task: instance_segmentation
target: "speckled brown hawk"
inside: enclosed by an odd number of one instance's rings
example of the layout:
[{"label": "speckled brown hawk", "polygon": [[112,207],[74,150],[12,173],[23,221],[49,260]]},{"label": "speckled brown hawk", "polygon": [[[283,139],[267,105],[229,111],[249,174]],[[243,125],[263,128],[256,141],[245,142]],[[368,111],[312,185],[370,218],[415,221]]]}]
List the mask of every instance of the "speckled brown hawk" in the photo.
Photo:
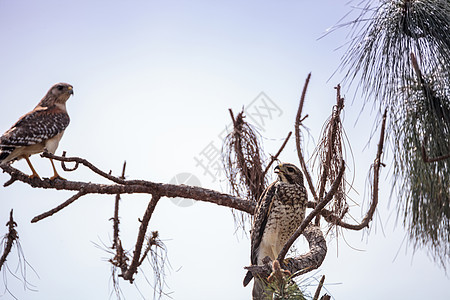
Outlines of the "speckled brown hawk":
[{"label": "speckled brown hawk", "polygon": [[[307,199],[307,192],[304,186],[302,172],[294,164],[284,163],[275,167],[274,171],[278,176],[277,180],[267,187],[260,198],[257,206],[251,233],[251,261],[252,265],[263,265],[263,259],[267,256],[272,260],[276,259],[279,253],[287,241],[290,237],[300,225],[304,218],[305,214]],[[263,284],[259,279],[256,279],[254,284],[253,293],[253,299],[265,299],[264,295]],[[253,276],[249,271],[244,280],[244,287],[250,282]]]},{"label": "speckled brown hawk", "polygon": [[[73,88],[70,84],[64,83],[59,83],[52,86],[47,93],[33,110],[23,116],[7,131],[0,137],[0,163],[7,163],[24,158],[27,162],[32,172],[31,178],[39,177],[31,163],[28,156],[46,151],[54,154],[58,146],[60,140],[67,126],[69,125],[70,119],[66,109],[66,102],[73,93]],[[50,159],[54,171],[54,175],[51,179],[61,178],[55,168],[53,161]]]}]

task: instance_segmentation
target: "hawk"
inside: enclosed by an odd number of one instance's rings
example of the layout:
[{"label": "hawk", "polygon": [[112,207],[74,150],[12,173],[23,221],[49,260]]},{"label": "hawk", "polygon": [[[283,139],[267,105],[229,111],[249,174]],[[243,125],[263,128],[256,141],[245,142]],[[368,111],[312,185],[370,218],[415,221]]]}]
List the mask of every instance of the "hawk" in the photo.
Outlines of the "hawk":
[{"label": "hawk", "polygon": [[[272,261],[276,259],[279,253],[287,241],[290,237],[300,225],[304,218],[305,214],[307,199],[307,192],[304,186],[303,175],[299,168],[292,164],[288,163],[282,163],[275,167],[274,172],[278,175],[277,180],[267,187],[259,199],[257,206],[251,233],[251,261],[252,265],[262,265],[264,257],[268,256]],[[265,299],[264,292],[264,283],[259,279],[255,279],[253,290],[253,299]],[[245,287],[250,282],[253,276],[250,270],[246,275],[243,283]]]},{"label": "hawk", "polygon": [[[65,129],[69,125],[70,119],[66,109],[66,102],[73,93],[73,89],[72,85],[65,83],[57,83],[51,87],[47,93],[33,110],[23,116],[7,131],[0,137],[0,163],[8,163],[24,158],[28,164],[32,172],[31,178],[40,178],[31,163],[29,156],[35,154],[45,151],[54,154]],[[62,179],[57,172],[52,159],[50,160],[55,175],[49,179],[53,180],[57,178]]]}]

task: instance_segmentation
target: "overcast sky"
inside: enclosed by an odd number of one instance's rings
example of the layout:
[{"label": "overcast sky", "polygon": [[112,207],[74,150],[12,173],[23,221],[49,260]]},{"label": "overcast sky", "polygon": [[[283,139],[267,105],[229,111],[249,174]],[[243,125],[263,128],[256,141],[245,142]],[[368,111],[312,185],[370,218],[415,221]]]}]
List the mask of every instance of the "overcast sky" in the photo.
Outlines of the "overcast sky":
[{"label": "overcast sky", "polygon": [[[311,134],[305,146],[309,155],[335,100],[335,86],[343,77],[339,74],[329,79],[339,65],[346,41],[347,30],[338,31],[318,40],[328,28],[336,24],[351,8],[342,1],[47,1],[0,0],[0,131],[4,132],[22,115],[32,109],[54,83],[63,81],[73,85],[75,94],[67,103],[71,121],[57,152],[86,158],[100,168],[118,175],[126,159],[128,178],[165,182],[190,183],[221,191],[227,191],[226,181],[217,168],[223,134],[230,122],[228,107],[237,113],[244,105],[249,116],[248,120],[259,127],[266,155],[274,154],[293,125],[302,85],[308,73],[313,72],[304,112],[310,114],[305,123]],[[23,183],[17,182],[6,188],[0,187],[0,234],[5,234],[9,210],[13,208],[22,247],[26,258],[37,274],[27,267],[26,278],[36,291],[27,289],[7,271],[0,274],[0,297],[12,299],[5,290],[5,280],[10,291],[19,299],[109,299],[112,292],[110,255],[94,245],[111,245],[114,197],[87,195],[52,217],[35,224],[29,223],[33,217],[54,207],[71,196],[69,192],[33,189]],[[313,292],[321,275],[326,274],[325,288],[336,299],[450,299],[449,278],[421,249],[415,253],[408,245],[401,218],[396,218],[397,198],[390,198],[390,156],[384,158],[388,166],[383,170],[379,208],[369,232],[340,232],[338,238],[328,235],[328,255],[319,269],[306,275],[301,281]],[[250,261],[250,241],[235,231],[233,218],[229,209],[206,203],[177,202],[162,198],[150,223],[150,230],[158,230],[168,249],[167,292],[175,299],[250,299],[251,287],[241,287],[245,269]],[[346,104],[343,122],[353,149],[354,163],[348,154],[348,180],[354,179],[355,192],[351,194],[352,216],[359,221],[367,206],[366,178],[375,155],[378,130],[370,142],[376,113],[367,108],[361,114],[362,102],[345,86]],[[121,204],[121,234],[125,248],[132,249],[137,234],[139,221],[149,200],[149,195],[124,195]],[[125,299],[152,299],[153,293],[143,274],[152,281],[152,271],[147,263],[139,273],[135,285],[120,282]],[[70,180],[106,182],[81,168],[75,172],[59,174]],[[42,177],[52,176],[50,163],[37,155],[31,159]],[[294,142],[290,141],[281,157],[282,161],[298,164]],[[11,269],[17,269],[16,250],[8,260]],[[306,243],[302,238],[297,244],[298,253],[306,251]],[[29,170],[24,161],[13,165],[28,174]],[[0,179],[2,184],[10,178],[2,173]]]}]

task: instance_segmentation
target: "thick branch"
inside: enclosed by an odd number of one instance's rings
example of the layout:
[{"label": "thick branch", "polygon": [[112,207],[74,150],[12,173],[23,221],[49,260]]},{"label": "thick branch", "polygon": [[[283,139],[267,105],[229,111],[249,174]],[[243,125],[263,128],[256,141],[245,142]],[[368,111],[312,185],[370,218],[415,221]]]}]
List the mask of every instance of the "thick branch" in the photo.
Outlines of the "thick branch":
[{"label": "thick branch", "polygon": [[[212,190],[199,187],[158,183],[142,180],[126,180],[106,173],[97,168],[85,159],[74,157],[61,157],[45,153],[44,157],[51,157],[52,159],[67,162],[77,162],[86,166],[97,174],[110,180],[117,184],[102,184],[62,180],[57,180],[30,178],[25,174],[9,165],[1,164],[0,165],[4,172],[10,174],[14,181],[21,181],[35,188],[77,191],[84,195],[89,194],[106,194],[111,195],[124,194],[143,193],[172,198],[179,197],[214,203],[218,205],[232,208],[252,214],[255,209],[255,204],[250,201]],[[82,196],[80,194],[77,199]]]},{"label": "thick branch", "polygon": [[285,266],[294,276],[298,276],[304,274],[320,267],[324,260],[326,256],[327,252],[327,245],[322,233],[320,227],[310,224],[302,233],[308,241],[310,252],[307,253],[296,258],[289,258],[284,261]]},{"label": "thick branch", "polygon": [[[309,244],[310,251],[307,253],[295,258],[289,258],[284,261],[285,269],[289,270],[292,274],[299,275],[318,268],[322,263],[325,258],[327,251],[327,247],[325,239],[319,227],[311,224],[302,232]],[[253,266],[245,267],[245,269],[251,271],[254,277],[267,278],[272,271],[269,263],[261,266]]]},{"label": "thick branch", "polygon": [[302,116],[302,112],[305,99],[306,95],[306,91],[311,77],[311,73],[309,73],[305,82],[302,93],[299,106],[296,117],[295,122],[295,132],[296,144],[297,152],[300,164],[309,186],[311,192],[314,198],[318,203],[319,199],[316,193],[312,179],[305,162],[302,152],[301,144],[300,129],[301,122],[303,121]]}]

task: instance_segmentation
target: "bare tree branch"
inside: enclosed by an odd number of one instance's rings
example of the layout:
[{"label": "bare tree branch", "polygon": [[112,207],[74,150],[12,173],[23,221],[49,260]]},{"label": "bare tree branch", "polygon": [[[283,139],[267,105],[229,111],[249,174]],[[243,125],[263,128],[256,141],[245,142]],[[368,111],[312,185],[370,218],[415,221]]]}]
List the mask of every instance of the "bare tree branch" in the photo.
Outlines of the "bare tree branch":
[{"label": "bare tree branch", "polygon": [[137,269],[142,261],[141,257],[141,253],[145,237],[150,219],[158,202],[160,198],[158,195],[152,195],[152,199],[150,201],[142,219],[136,244],[131,263],[126,272],[121,275],[125,280],[129,280],[132,283],[134,279],[132,278],[137,271]]},{"label": "bare tree branch", "polygon": [[[289,133],[278,151],[270,160],[267,166],[263,168],[263,154],[259,139],[252,126],[245,121],[243,111],[235,117],[230,108],[230,114],[234,127],[228,147],[224,147],[228,155],[230,174],[229,179],[238,197],[199,187],[159,183],[143,180],[125,180],[126,161],[123,166],[122,175],[118,177],[101,170],[84,158],[76,157],[66,157],[66,151],[60,156],[45,152],[40,156],[60,161],[63,169],[68,172],[77,170],[81,164],[94,173],[110,181],[108,185],[86,182],[32,178],[9,165],[0,164],[0,168],[11,176],[4,186],[20,181],[35,188],[75,191],[74,195],[56,207],[33,218],[31,222],[37,222],[58,212],[85,195],[92,194],[115,195],[113,223],[113,248],[108,250],[114,257],[108,261],[113,265],[113,281],[120,277],[132,283],[138,270],[145,260],[149,259],[154,271],[156,284],[162,293],[164,273],[164,258],[159,254],[167,250],[158,235],[158,230],[148,234],[148,227],[156,206],[162,197],[180,197],[213,203],[254,215],[257,200],[264,189],[267,172],[286,146],[293,132]],[[360,223],[355,225],[346,223],[342,220],[346,210],[324,209],[332,199],[346,193],[340,186],[344,184],[345,163],[342,155],[340,114],[343,108],[343,100],[340,96],[340,85],[337,86],[337,105],[333,107],[333,113],[325,130],[322,156],[318,191],[315,188],[302,151],[300,126],[307,116],[301,116],[311,75],[308,74],[303,88],[295,121],[295,135],[298,158],[305,177],[314,200],[307,203],[307,207],[313,209],[285,244],[275,261],[280,263],[282,267],[294,277],[318,268],[322,263],[327,253],[327,245],[320,227],[311,223],[315,216],[317,224],[321,215],[328,222],[348,229],[359,230],[367,227],[373,217],[378,201],[378,188],[386,121],[386,110],[383,117],[377,154],[373,165],[374,173],[372,192],[372,201],[366,215]],[[119,203],[121,194],[150,194],[151,198],[140,222],[137,238],[132,255],[123,248],[119,233]],[[285,259],[287,252],[302,233],[309,243],[310,252],[297,257]],[[263,265],[245,267],[256,277],[267,278],[272,270],[269,257],[265,258]],[[0,270],[14,242],[14,237],[8,237],[4,252],[0,259]],[[10,221],[7,225],[17,238],[11,211]],[[313,299],[318,299],[323,278]],[[272,278],[282,275],[280,268]],[[240,181],[232,182],[237,173]],[[71,169],[65,163],[75,163]],[[422,150],[425,161],[426,155],[424,146]],[[324,190],[331,184],[328,194]],[[247,193],[238,193],[246,189]]]},{"label": "bare tree branch", "polygon": [[331,296],[327,294],[325,294],[319,299],[322,300],[330,300],[331,298]]},{"label": "bare tree branch", "polygon": [[[67,172],[69,172],[77,170],[79,166],[79,162],[75,162],[75,163],[74,167],[71,168],[67,167],[64,161],[62,161],[61,164],[63,170]],[[62,156],[62,157],[66,157],[66,151],[63,151]]]},{"label": "bare tree branch", "polygon": [[318,300],[320,295],[321,290],[323,286],[325,280],[325,276],[324,274],[321,278],[321,279],[314,295],[313,300]]},{"label": "bare tree branch", "polygon": [[302,112],[305,99],[306,95],[307,88],[311,77],[311,73],[309,73],[306,79],[303,89],[295,121],[295,132],[296,144],[297,152],[300,164],[309,186],[311,192],[316,202],[319,202],[319,199],[316,193],[312,179],[305,162],[304,157],[302,153],[301,143],[300,130],[300,126],[304,118],[302,120]]},{"label": "bare tree branch", "polygon": [[426,154],[426,150],[427,138],[425,137],[423,144],[421,148],[421,152],[422,158],[424,162],[429,163],[436,162],[448,159],[450,158],[450,154],[440,156],[432,158],[429,158],[427,152]]},{"label": "bare tree branch", "polygon": [[[88,167],[95,173],[114,182],[115,184],[102,184],[61,180],[56,180],[32,178],[9,165],[4,164],[0,164],[0,168],[5,172],[11,175],[11,179],[6,183],[17,181],[21,181],[35,188],[53,189],[60,190],[78,191],[78,193],[56,208],[54,209],[58,211],[84,195],[91,194],[107,194],[111,195],[141,193],[156,195],[169,198],[178,197],[186,198],[213,203],[222,206],[233,208],[253,215],[255,204],[249,201],[234,196],[203,188],[184,185],[178,185],[158,183],[142,180],[125,180],[102,171],[86,160],[82,158],[74,157],[64,157],[53,155],[49,153],[44,153],[43,157],[50,157],[55,160],[65,162],[77,162]],[[51,215],[55,213],[53,210],[46,213]]]},{"label": "bare tree branch", "polygon": [[[292,274],[296,273],[296,275],[302,274],[318,268],[322,263],[326,256],[327,250],[326,242],[322,232],[319,227],[311,224],[302,232],[309,244],[310,251],[307,253],[295,258],[288,258],[282,263],[286,266],[283,268],[289,270]],[[272,273],[270,261],[263,265],[253,265],[244,268],[252,272],[254,278],[266,278]]]},{"label": "bare tree branch", "polygon": [[293,276],[298,276],[309,272],[320,267],[324,260],[326,256],[327,252],[327,245],[319,226],[314,225],[310,224],[306,228],[302,233],[308,242],[310,250],[309,252],[300,256],[296,258],[288,258],[282,262],[288,270],[290,270]]},{"label": "bare tree branch", "polygon": [[46,212],[34,217],[31,221],[31,223],[35,223],[44,219],[51,216],[56,213],[68,206],[74,202],[78,199],[86,194],[83,189],[79,189],[81,190],[76,194],[61,204],[54,208]]},{"label": "bare tree branch", "polygon": [[[120,194],[117,194],[115,198],[114,214],[113,221],[113,244],[112,249],[117,249],[118,244],[119,240],[119,226],[120,222],[119,217],[119,210]],[[120,178],[125,179],[126,160],[123,165],[122,174]]]},{"label": "bare tree branch", "polygon": [[[122,185],[124,180],[114,176],[101,170],[85,159],[77,157],[67,157],[65,156],[66,152],[64,151],[62,156],[57,156],[48,152],[43,152],[40,156],[60,161],[62,162],[62,168],[68,171],[73,171],[77,169],[78,169],[78,165],[81,164],[92,170],[95,173],[99,175],[116,183],[121,183]],[[66,167],[65,166],[64,162],[75,162],[76,164],[74,168],[70,169]]]},{"label": "bare tree branch", "polygon": [[337,216],[328,211],[323,211],[322,214],[327,222],[334,223],[344,228],[354,230],[360,230],[368,226],[369,223],[372,219],[376,209],[378,202],[378,197],[379,177],[381,166],[383,165],[381,161],[381,157],[384,147],[385,131],[387,114],[387,110],[384,111],[382,122],[380,136],[377,151],[376,157],[374,161],[373,168],[374,175],[373,179],[372,194],[372,200],[369,209],[360,224],[349,224],[343,221]]}]

